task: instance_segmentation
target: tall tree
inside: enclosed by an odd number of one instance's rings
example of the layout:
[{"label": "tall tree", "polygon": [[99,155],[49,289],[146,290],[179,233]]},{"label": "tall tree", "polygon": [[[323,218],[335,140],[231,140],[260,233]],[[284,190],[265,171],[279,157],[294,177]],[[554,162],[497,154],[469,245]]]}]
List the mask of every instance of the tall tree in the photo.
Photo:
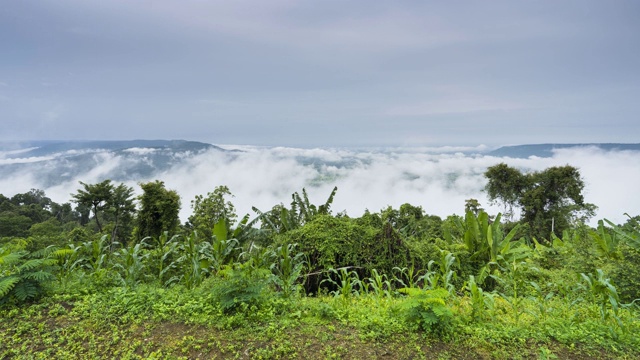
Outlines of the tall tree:
[{"label": "tall tree", "polygon": [[490,200],[494,202],[499,202],[511,209],[516,206],[520,208],[521,214],[521,221],[528,224],[534,235],[546,238],[552,233],[559,234],[570,225],[573,220],[585,220],[592,216],[596,207],[592,204],[585,203],[583,195],[584,183],[577,168],[568,165],[559,167],[550,167],[543,171],[524,174],[520,171],[502,163],[489,168],[485,173],[488,182],[485,188]]},{"label": "tall tree", "polygon": [[132,229],[133,215],[135,211],[135,207],[133,193],[134,192],[133,188],[121,183],[121,184],[114,188],[111,198],[108,203],[108,212],[112,218],[113,226],[111,237],[112,242],[124,240],[126,235],[130,235]]},{"label": "tall tree", "polygon": [[95,184],[87,184],[80,181],[80,183],[83,187],[83,189],[79,189],[76,194],[72,194],[73,200],[75,202],[79,205],[85,206],[90,208],[94,215],[94,218],[99,232],[102,232],[102,225],[100,221],[99,213],[106,209],[113,195],[113,186],[110,180],[103,180],[105,181]]},{"label": "tall tree", "polygon": [[153,181],[155,182],[141,183],[140,185],[144,193],[139,197],[139,209],[137,219],[137,235],[139,240],[145,237],[158,237],[162,235],[165,230],[171,233],[176,231],[180,222],[178,217],[181,205],[180,198],[176,191],[166,189],[163,181]]},{"label": "tall tree", "polygon": [[488,168],[484,175],[489,181],[485,188],[489,198],[494,203],[499,203],[504,209],[503,213],[507,219],[512,219],[514,215],[514,208],[519,206],[520,200],[528,185],[528,181],[527,176],[515,168],[510,167],[504,163],[499,164]]},{"label": "tall tree", "polygon": [[206,198],[201,195],[197,195],[191,203],[193,209],[193,213],[188,220],[192,227],[207,238],[211,237],[213,228],[221,219],[225,220],[228,233],[234,224],[237,218],[234,205],[225,199],[225,196],[233,196],[227,186],[217,186],[214,191],[208,193]]}]

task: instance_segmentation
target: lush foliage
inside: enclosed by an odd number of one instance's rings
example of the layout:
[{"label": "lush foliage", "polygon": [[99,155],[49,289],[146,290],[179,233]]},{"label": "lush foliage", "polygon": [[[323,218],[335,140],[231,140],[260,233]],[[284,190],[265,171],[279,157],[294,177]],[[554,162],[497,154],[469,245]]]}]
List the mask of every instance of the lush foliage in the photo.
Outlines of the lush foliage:
[{"label": "lush foliage", "polygon": [[[252,220],[247,215],[238,221],[229,188],[222,186],[192,202],[194,212],[185,225],[179,224],[180,197],[159,181],[139,185],[143,191],[136,205],[130,188],[107,181],[85,185],[72,196],[77,206],[55,204],[38,189],[8,198],[0,195],[0,316],[5,320],[0,326],[0,357],[27,357],[28,351],[51,357],[297,357],[378,357],[386,351],[406,358],[421,357],[433,350],[424,345],[438,343],[445,358],[464,354],[453,349],[462,349],[479,357],[570,357],[575,354],[635,358],[640,355],[640,300],[640,261],[637,217],[620,226],[603,220],[593,229],[576,218],[558,225],[564,230],[556,235],[525,215],[519,222],[504,221],[500,213],[491,217],[474,198],[465,203],[466,215],[441,219],[409,204],[367,213],[357,218],[330,212],[336,188],[322,205],[312,205],[305,190],[292,196],[291,206],[277,205]],[[533,176],[499,166],[490,168],[496,199],[512,205],[525,206],[530,196],[544,203],[542,215],[572,214],[579,202],[582,185],[571,169],[556,169]],[[139,337],[135,329],[153,329],[175,326],[173,330],[146,330]],[[181,335],[189,325],[201,329],[190,335]],[[559,197],[542,190],[540,186],[556,188]],[[365,353],[350,344],[383,352]],[[26,340],[25,333],[40,334]]]},{"label": "lush foliage", "polygon": [[485,174],[488,180],[486,190],[490,200],[502,203],[505,207],[509,216],[513,214],[514,207],[519,206],[523,222],[528,224],[533,234],[547,239],[552,232],[556,235],[561,234],[563,230],[568,228],[577,220],[583,220],[592,216],[595,206],[584,202],[582,191],[585,187],[577,168],[571,166],[551,167],[543,171],[524,174],[518,170],[502,163],[488,168]]}]

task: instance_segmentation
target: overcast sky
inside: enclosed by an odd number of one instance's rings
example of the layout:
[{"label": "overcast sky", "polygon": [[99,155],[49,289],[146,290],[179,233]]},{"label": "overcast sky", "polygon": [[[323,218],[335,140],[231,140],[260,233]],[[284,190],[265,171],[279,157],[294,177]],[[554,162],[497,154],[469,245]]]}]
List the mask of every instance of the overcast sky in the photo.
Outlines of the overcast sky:
[{"label": "overcast sky", "polygon": [[315,1],[271,0],[267,1],[71,0],[32,1],[6,0],[0,8],[0,140],[53,139],[188,139],[220,144],[280,145],[307,147],[326,146],[485,144],[489,145],[554,142],[639,142],[640,126],[640,1],[592,0],[560,1]]}]

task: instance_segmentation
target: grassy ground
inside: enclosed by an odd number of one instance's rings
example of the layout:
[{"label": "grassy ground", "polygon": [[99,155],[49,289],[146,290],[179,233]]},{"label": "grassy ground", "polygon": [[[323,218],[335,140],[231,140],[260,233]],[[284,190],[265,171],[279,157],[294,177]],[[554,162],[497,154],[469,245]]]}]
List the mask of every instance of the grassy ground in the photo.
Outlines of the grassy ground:
[{"label": "grassy ground", "polygon": [[[433,335],[405,326],[402,321],[395,322],[390,318],[381,318],[377,324],[380,309],[390,308],[383,304],[373,309],[374,300],[354,299],[349,305],[337,305],[332,298],[303,298],[286,311],[258,312],[251,316],[241,315],[231,316],[193,309],[188,316],[178,315],[179,311],[164,316],[160,309],[123,312],[117,308],[124,298],[113,294],[70,298],[53,297],[32,305],[0,310],[0,359],[139,358],[192,359],[444,359],[640,359],[636,339],[592,341],[593,334],[580,335],[581,324],[567,325],[567,336],[553,336],[557,329],[542,325],[538,332],[535,328],[506,326],[499,320],[470,324],[459,323],[446,334]],[[318,310],[328,306],[335,308],[344,307],[351,315],[318,316]],[[129,309],[135,308],[130,301]]]}]

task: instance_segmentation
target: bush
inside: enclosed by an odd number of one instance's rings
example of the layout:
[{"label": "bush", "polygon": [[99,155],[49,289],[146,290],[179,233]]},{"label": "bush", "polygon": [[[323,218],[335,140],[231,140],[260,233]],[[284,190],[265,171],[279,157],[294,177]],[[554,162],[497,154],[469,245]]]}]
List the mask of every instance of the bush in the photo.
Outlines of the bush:
[{"label": "bush", "polygon": [[229,266],[225,266],[218,274],[220,278],[215,280],[212,289],[213,297],[225,313],[233,313],[241,311],[246,311],[252,308],[258,309],[264,306],[269,299],[269,290],[268,285],[271,274],[269,270],[260,268],[256,269],[244,264],[234,264]]},{"label": "bush", "polygon": [[423,290],[412,288],[403,288],[398,291],[409,296],[399,305],[399,309],[405,316],[406,321],[410,324],[422,329],[427,332],[431,332],[439,334],[445,334],[451,331],[453,317],[453,313],[446,301],[450,294],[446,289],[440,288],[429,290]]},{"label": "bush", "polygon": [[364,278],[370,276],[371,270],[376,269],[382,273],[391,273],[394,267],[403,267],[408,265],[409,253],[408,248],[390,224],[385,224],[381,230],[370,225],[362,224],[355,220],[347,217],[334,217],[327,215],[319,215],[302,227],[282,234],[276,240],[278,244],[283,245],[294,243],[299,243],[299,250],[307,255],[311,265],[310,272],[316,275],[308,276],[305,286],[307,293],[317,293],[321,282],[325,277],[324,270],[352,266],[357,268],[358,276]]},{"label": "bush", "polygon": [[640,252],[637,251],[625,245],[620,245],[620,250],[622,254],[622,258],[615,261],[608,262],[604,269],[611,277],[611,279],[617,288],[620,299],[623,303],[631,302],[636,299],[640,298]]},{"label": "bush", "polygon": [[12,301],[23,302],[34,299],[40,296],[44,293],[44,286],[49,282],[55,280],[55,276],[52,273],[57,264],[57,259],[52,255],[55,250],[52,246],[31,254],[23,250],[13,250],[0,248],[0,303]]}]

